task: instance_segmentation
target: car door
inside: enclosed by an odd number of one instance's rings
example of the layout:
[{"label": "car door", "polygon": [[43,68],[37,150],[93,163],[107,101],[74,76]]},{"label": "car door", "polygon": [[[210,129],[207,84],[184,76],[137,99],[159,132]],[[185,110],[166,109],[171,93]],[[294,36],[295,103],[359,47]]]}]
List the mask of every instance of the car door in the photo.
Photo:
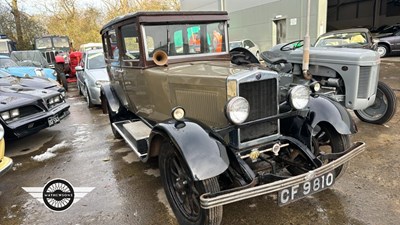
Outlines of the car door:
[{"label": "car door", "polygon": [[121,48],[120,53],[121,70],[123,82],[123,88],[125,92],[129,103],[129,107],[132,111],[137,112],[140,116],[142,113],[147,114],[151,112],[151,108],[152,108],[150,99],[148,97],[148,90],[145,75],[142,70],[143,69],[140,63],[140,56],[139,39],[138,30],[135,23],[132,23],[121,26],[120,31],[121,36],[119,40]]},{"label": "car door", "polygon": [[393,42],[394,48],[393,46],[393,51],[400,51],[400,30],[398,31],[396,31],[398,32],[394,34],[393,38]]},{"label": "car door", "polygon": [[113,29],[108,31],[103,34],[103,43],[105,43],[105,59],[107,66],[107,71],[109,75],[110,79],[110,85],[113,91],[117,96],[120,102],[125,106],[129,106],[128,100],[124,91],[123,80],[124,71],[121,67],[121,59],[120,55],[121,43],[121,35],[117,26],[117,29]]}]

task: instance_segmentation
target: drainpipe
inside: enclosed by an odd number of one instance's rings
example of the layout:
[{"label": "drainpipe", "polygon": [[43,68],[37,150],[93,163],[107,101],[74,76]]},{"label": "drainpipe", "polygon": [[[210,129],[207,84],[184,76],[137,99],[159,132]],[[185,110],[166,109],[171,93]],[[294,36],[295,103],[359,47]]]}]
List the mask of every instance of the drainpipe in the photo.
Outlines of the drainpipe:
[{"label": "drainpipe", "polygon": [[312,77],[311,73],[309,71],[309,59],[310,41],[309,31],[310,23],[310,11],[311,6],[310,1],[312,0],[308,0],[307,5],[307,14],[306,29],[306,33],[304,37],[303,54],[303,62],[302,66],[303,72],[303,77],[308,80],[310,80]]},{"label": "drainpipe", "polygon": [[219,0],[218,2],[219,6],[219,10],[222,11],[226,11],[226,4],[225,0]]}]

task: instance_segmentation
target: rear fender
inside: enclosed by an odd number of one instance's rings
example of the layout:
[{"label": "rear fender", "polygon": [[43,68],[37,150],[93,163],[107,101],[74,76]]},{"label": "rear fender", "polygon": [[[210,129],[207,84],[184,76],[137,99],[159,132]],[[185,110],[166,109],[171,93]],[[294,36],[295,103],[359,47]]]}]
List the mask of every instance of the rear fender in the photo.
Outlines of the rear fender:
[{"label": "rear fender", "polygon": [[162,140],[167,139],[172,142],[181,154],[186,162],[195,180],[203,180],[217,176],[224,172],[229,167],[229,161],[225,146],[219,141],[213,137],[212,137],[210,129],[196,121],[196,122],[187,120],[179,122],[175,120],[171,119],[157,124],[152,130],[149,141],[150,145],[148,157],[157,156],[160,150]]}]

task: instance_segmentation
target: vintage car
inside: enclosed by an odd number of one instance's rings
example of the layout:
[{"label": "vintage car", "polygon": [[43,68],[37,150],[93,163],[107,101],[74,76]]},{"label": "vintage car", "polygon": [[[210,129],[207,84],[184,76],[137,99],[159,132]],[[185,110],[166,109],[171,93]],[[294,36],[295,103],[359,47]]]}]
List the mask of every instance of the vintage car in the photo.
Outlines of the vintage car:
[{"label": "vintage car", "polygon": [[16,51],[16,43],[7,37],[6,36],[0,35],[0,55],[5,55],[9,56],[11,52]]},{"label": "vintage car", "polygon": [[378,40],[373,38],[373,37],[369,30],[365,28],[353,28],[351,29],[337,30],[326,33],[318,37],[318,38],[313,46],[316,47],[327,47],[348,48],[362,48],[374,50],[378,50],[377,49]]},{"label": "vintage car", "polygon": [[[286,83],[280,74],[261,65],[253,64],[234,65],[231,61],[228,43],[228,16],[226,12],[138,12],[119,17],[106,24],[100,31],[105,48],[104,53],[111,84],[102,85],[101,92],[102,103],[107,107],[112,131],[116,138],[123,138],[142,161],[147,162],[157,159],[165,193],[179,224],[221,224],[223,205],[267,194],[277,194],[278,205],[284,205],[332,186],[345,170],[348,161],[364,150],[364,142],[350,143],[350,135],[358,131],[353,119],[342,105],[324,96],[314,94],[313,86]],[[194,30],[198,33],[200,42],[190,42]]]},{"label": "vintage car", "polygon": [[45,89],[37,89],[14,85],[12,86],[0,86],[0,124],[4,127],[5,135],[4,135],[6,139],[14,139],[23,137],[37,132],[41,130],[54,125],[58,123],[69,114],[69,106],[66,102],[63,95],[57,91]]},{"label": "vintage car", "polygon": [[87,102],[89,109],[95,105],[101,105],[100,93],[100,89],[102,85],[109,83],[109,77],[107,72],[106,67],[103,50],[101,49],[94,50],[89,50],[85,52],[82,60],[81,65],[76,67],[77,73],[77,82],[78,92],[86,97]]},{"label": "vintage car", "polygon": [[[52,68],[54,68],[56,63],[56,56],[63,53],[69,53],[71,47],[69,38],[66,36],[48,35],[50,36],[44,36],[35,38],[34,41],[34,46],[35,50],[39,50],[43,55]],[[65,56],[68,57],[68,55]]]},{"label": "vintage car", "polygon": [[19,85],[23,87],[27,87],[43,89],[49,89],[54,91],[58,91],[60,93],[65,97],[66,96],[66,92],[64,88],[57,82],[51,79],[46,78],[42,77],[21,77],[15,76],[0,68],[0,86],[4,86]]},{"label": "vintage car", "polygon": [[57,80],[57,74],[55,70],[48,68],[37,67],[29,66],[21,66],[19,65],[9,57],[0,55],[0,68],[2,68],[12,75],[20,77],[32,76],[45,77],[53,80]]},{"label": "vintage car", "polygon": [[85,53],[85,52],[90,50],[101,49],[103,48],[103,44],[101,43],[88,43],[80,45],[79,50],[80,52]]},{"label": "vintage car", "polygon": [[0,124],[0,176],[4,174],[10,169],[11,169],[13,164],[13,160],[11,158],[4,156],[5,154],[5,145],[4,134],[4,130],[2,126]]},{"label": "vintage car", "polygon": [[229,44],[229,49],[232,50],[239,47],[242,48],[249,50],[258,60],[260,55],[260,50],[257,44],[256,44],[251,40],[247,39],[243,39],[243,40],[234,41],[230,41]]}]

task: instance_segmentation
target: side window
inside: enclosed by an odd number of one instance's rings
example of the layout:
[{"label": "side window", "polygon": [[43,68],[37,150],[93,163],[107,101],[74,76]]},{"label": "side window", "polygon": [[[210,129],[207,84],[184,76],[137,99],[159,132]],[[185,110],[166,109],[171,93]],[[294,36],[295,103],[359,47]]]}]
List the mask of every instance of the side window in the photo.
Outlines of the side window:
[{"label": "side window", "polygon": [[248,41],[248,46],[251,48],[255,46],[253,42],[249,40]]},{"label": "side window", "polygon": [[115,30],[111,30],[103,34],[103,40],[106,58],[113,59],[118,59],[119,57],[116,39],[116,35]]},{"label": "side window", "polygon": [[121,54],[124,60],[139,60],[140,53],[138,36],[135,24],[130,24],[121,27],[121,34],[123,42],[123,49],[124,47],[122,54]]}]

